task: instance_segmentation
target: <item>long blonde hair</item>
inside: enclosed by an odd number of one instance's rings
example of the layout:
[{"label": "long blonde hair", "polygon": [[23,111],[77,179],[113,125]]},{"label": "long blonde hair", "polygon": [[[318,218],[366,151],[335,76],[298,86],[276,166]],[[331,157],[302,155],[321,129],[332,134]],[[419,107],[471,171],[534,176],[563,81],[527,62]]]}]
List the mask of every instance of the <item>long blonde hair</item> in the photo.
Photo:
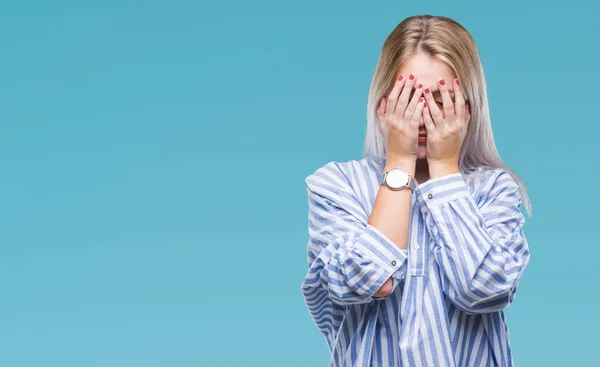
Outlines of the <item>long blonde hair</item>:
[{"label": "long blonde hair", "polygon": [[363,157],[385,157],[385,141],[379,126],[377,108],[382,99],[388,95],[394,84],[396,74],[402,64],[418,52],[423,52],[449,66],[460,81],[466,99],[469,103],[471,118],[459,158],[459,169],[463,172],[474,169],[479,166],[485,166],[493,168],[502,168],[508,171],[520,187],[519,192],[524,206],[530,217],[532,213],[531,204],[524,184],[517,174],[507,167],[499,155],[494,140],[490,116],[485,78],[482,64],[474,40],[467,30],[456,21],[443,16],[422,15],[408,17],[396,26],[384,42],[369,91],[367,111],[367,127]]}]

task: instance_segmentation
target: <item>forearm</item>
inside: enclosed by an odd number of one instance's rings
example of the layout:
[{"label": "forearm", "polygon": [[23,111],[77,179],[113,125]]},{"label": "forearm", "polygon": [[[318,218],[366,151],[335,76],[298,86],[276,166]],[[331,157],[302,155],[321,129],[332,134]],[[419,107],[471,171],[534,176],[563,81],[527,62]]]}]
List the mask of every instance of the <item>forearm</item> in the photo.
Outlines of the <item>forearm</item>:
[{"label": "forearm", "polygon": [[[397,191],[392,190],[385,185],[381,185],[379,189],[368,223],[377,228],[396,244],[397,247],[402,250],[407,250],[412,193],[410,189],[404,189]],[[400,159],[387,161],[384,171],[388,171],[394,168],[401,168],[407,171],[410,175],[414,177],[416,164],[416,160]]]},{"label": "forearm", "polygon": [[506,170],[494,170],[483,184],[487,190],[478,195],[479,201],[475,200],[464,178],[459,173],[442,175],[432,179],[419,186],[418,202],[421,208],[425,223],[433,237],[434,241],[431,253],[447,279],[443,290],[454,303],[465,311],[474,313],[489,312],[507,307],[512,302],[518,281],[529,260],[528,245],[522,230],[524,218],[520,211],[519,187]]},{"label": "forearm", "polygon": [[[412,197],[412,192],[408,189],[403,189],[396,192],[384,185],[379,188],[377,196],[371,213],[368,222],[383,233],[401,250],[407,250],[410,220],[410,213]],[[397,167],[402,168],[414,177],[416,164],[416,160],[404,159],[392,159],[387,161],[384,172]],[[393,287],[391,276],[375,294],[374,297],[379,298],[387,296]]]},{"label": "forearm", "polygon": [[[399,220],[390,218],[386,211],[382,216],[379,207],[392,202],[397,196],[378,198],[372,223],[370,219],[371,214],[365,211],[353,188],[341,177],[348,176],[351,172],[343,171],[338,163],[332,162],[306,178],[309,212],[308,222],[309,240],[307,244],[308,264],[308,272],[302,287],[308,302],[320,303],[324,294],[338,304],[358,304],[370,302],[375,298],[383,298],[392,293],[395,287],[404,276],[408,254],[406,243],[400,246],[389,237],[399,238],[394,234]],[[395,166],[404,166],[410,173],[414,173],[414,165],[389,160]],[[412,200],[407,192],[392,192],[388,194],[406,195]],[[405,216],[408,217],[410,203],[406,202],[407,209]],[[384,224],[380,224],[379,218],[387,219]],[[393,202],[392,210],[400,204]],[[378,228],[386,228],[385,233]]]},{"label": "forearm", "polygon": [[[379,187],[379,190],[368,222],[391,239],[400,250],[407,250],[409,235],[411,202],[413,193],[407,189],[396,191],[390,189],[384,185]],[[429,166],[430,178],[436,178],[459,172],[458,165],[451,162],[430,162]],[[383,172],[399,167],[407,171],[410,175],[414,177],[416,168],[416,159],[388,159]],[[379,298],[387,296],[393,287],[391,276],[375,294],[374,297]]]}]

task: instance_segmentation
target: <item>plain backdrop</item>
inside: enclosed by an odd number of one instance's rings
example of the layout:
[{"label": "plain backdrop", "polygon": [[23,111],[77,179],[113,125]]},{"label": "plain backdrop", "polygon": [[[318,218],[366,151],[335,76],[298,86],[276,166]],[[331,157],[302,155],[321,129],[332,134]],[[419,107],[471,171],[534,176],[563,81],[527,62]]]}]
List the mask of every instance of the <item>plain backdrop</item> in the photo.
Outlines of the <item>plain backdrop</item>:
[{"label": "plain backdrop", "polygon": [[597,355],[599,319],[598,234],[599,193],[598,42],[597,8],[590,2],[505,1],[489,6],[480,2],[334,1],[246,1],[202,2],[188,0],[1,1],[0,8],[0,366],[128,366],[327,366],[329,357],[325,341],[310,318],[299,290],[306,271],[307,209],[304,178],[328,162],[363,158],[367,93],[383,41],[401,20],[415,14],[447,15],[463,24],[475,38],[485,68],[495,141],[502,157],[526,182],[535,212],[524,227],[532,255],[515,301],[506,311],[514,360],[520,366],[589,366]]}]

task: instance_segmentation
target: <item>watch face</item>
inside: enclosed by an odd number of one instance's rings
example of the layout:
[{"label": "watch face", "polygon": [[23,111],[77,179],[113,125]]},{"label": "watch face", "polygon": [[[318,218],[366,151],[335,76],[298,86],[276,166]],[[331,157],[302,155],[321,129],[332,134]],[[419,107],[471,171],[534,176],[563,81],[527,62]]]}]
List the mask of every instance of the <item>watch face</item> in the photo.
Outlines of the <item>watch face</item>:
[{"label": "watch face", "polygon": [[389,186],[396,188],[401,187],[407,184],[408,182],[408,176],[407,172],[404,171],[396,168],[389,171],[386,178],[386,181]]}]

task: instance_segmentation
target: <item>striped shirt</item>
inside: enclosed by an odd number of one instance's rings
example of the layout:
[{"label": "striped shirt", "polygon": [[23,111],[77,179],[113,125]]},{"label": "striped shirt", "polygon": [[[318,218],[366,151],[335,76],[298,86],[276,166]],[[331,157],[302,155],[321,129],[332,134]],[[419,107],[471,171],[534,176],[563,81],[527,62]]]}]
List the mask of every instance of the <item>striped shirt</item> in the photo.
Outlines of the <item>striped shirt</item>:
[{"label": "striped shirt", "polygon": [[[368,157],[360,160],[327,163],[305,178],[308,196],[308,239],[307,250],[308,270],[301,288],[310,315],[325,338],[331,355],[330,366],[513,366],[507,323],[503,310],[514,301],[519,279],[531,258],[523,229],[524,222],[518,185],[506,169],[484,167],[431,179],[417,186],[412,198],[408,248],[402,251],[382,232],[367,222],[382,180],[385,158]],[[373,298],[374,293],[392,276],[393,292],[383,298]]]}]

